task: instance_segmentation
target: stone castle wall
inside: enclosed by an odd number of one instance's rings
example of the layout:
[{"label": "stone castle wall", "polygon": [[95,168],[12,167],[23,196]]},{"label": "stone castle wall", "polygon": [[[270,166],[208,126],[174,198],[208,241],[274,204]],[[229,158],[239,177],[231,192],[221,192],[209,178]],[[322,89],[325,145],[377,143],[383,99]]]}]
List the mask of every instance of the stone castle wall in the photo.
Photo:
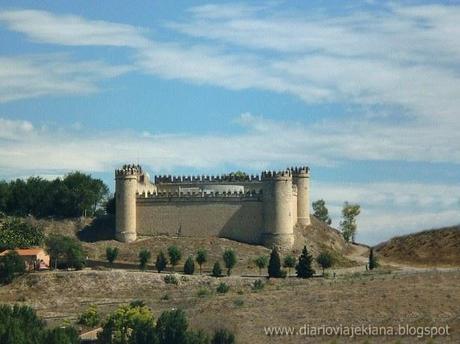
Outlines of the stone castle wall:
[{"label": "stone castle wall", "polygon": [[137,198],[137,234],[147,236],[161,234],[184,236],[216,236],[254,244],[260,243],[260,238],[263,227],[263,206],[262,201],[256,198],[220,197],[205,198],[201,197],[185,197],[172,199],[166,198]]},{"label": "stone castle wall", "polygon": [[162,234],[182,236],[218,236],[253,244],[262,244],[268,247],[275,245],[283,247],[291,247],[294,240],[293,229],[296,224],[309,225],[309,171],[307,167],[291,168],[281,171],[263,171],[260,176],[187,176],[183,177],[167,176],[154,176],[155,183],[151,183],[148,176],[139,165],[126,165],[121,169],[116,171],[116,236],[119,241],[129,242],[135,240],[137,235],[146,236]]}]

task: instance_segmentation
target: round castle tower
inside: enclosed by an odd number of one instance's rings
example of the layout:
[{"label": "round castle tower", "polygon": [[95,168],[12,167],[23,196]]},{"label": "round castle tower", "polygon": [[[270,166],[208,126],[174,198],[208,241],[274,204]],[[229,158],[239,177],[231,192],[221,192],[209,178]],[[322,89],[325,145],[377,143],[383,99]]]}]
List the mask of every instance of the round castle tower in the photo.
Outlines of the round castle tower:
[{"label": "round castle tower", "polygon": [[297,187],[297,224],[305,226],[310,224],[310,210],[309,206],[310,202],[309,195],[309,180],[310,176],[308,167],[296,167],[291,169],[293,177],[293,182]]},{"label": "round castle tower", "polygon": [[116,191],[116,239],[122,242],[130,242],[135,241],[137,236],[136,231],[136,196],[138,185],[138,181],[139,177],[142,173],[142,168],[138,165],[124,165],[122,168],[115,171]]},{"label": "round castle tower", "polygon": [[263,205],[264,227],[262,235],[262,244],[267,247],[278,246],[285,248],[291,248],[294,242],[293,228],[292,199],[292,174],[290,170],[286,170],[278,172],[262,172],[263,192]]}]

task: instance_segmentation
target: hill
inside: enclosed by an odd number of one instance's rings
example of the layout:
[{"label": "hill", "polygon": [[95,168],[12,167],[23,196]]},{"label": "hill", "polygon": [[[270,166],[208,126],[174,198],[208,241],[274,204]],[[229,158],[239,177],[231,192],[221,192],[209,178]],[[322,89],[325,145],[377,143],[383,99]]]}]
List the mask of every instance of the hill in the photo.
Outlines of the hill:
[{"label": "hill", "polygon": [[[262,246],[256,245],[251,245],[217,237],[179,237],[162,235],[150,237],[141,237],[134,243],[121,243],[113,239],[114,233],[114,220],[110,217],[90,219],[76,219],[54,220],[44,219],[38,220],[28,217],[29,221],[42,227],[46,234],[57,233],[74,236],[81,240],[90,260],[105,261],[105,249],[109,246],[117,247],[119,251],[118,262],[137,264],[139,251],[144,248],[149,249],[154,258],[161,250],[165,252],[170,245],[177,245],[183,253],[183,261],[190,255],[194,255],[199,247],[208,250],[208,264],[204,267],[210,269],[214,261],[221,259],[224,250],[230,248],[236,251],[239,261],[235,272],[252,274],[257,272],[253,259],[261,255],[269,255],[270,250]],[[310,225],[303,228],[295,227],[295,244],[292,251],[283,253],[283,255],[290,254],[299,255],[304,245],[308,247],[312,255],[316,256],[319,252],[326,250],[332,253],[339,267],[347,267],[356,265],[356,263],[346,257],[350,249],[343,239],[339,231],[318,220],[312,216]],[[177,267],[182,267],[182,261]]]},{"label": "hill", "polygon": [[393,238],[388,241],[376,245],[375,248],[380,257],[384,262],[417,266],[460,266],[460,225],[456,226],[426,230],[420,232]]}]

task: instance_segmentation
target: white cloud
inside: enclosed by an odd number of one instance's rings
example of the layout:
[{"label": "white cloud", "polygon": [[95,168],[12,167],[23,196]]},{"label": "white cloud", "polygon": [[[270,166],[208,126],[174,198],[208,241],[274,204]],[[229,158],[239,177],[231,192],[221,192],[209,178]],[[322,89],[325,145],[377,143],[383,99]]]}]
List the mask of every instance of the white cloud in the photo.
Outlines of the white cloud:
[{"label": "white cloud", "polygon": [[20,99],[37,97],[47,95],[59,95],[86,94],[98,91],[97,82],[103,79],[115,77],[133,69],[128,66],[112,66],[100,61],[71,61],[66,56],[53,54],[51,55],[11,57],[0,57],[0,102],[6,102]]},{"label": "white cloud", "polygon": [[65,45],[76,46],[83,45],[140,47],[148,43],[147,39],[143,36],[143,30],[134,26],[97,20],[89,20],[78,16],[70,15],[57,15],[49,12],[36,10],[8,10],[0,12],[0,21],[5,23],[10,30],[23,33],[33,40],[39,42],[51,43]]},{"label": "white cloud", "polygon": [[32,132],[34,128],[31,122],[27,121],[17,120],[12,120],[0,118],[0,139],[6,139],[13,140],[20,139]]}]

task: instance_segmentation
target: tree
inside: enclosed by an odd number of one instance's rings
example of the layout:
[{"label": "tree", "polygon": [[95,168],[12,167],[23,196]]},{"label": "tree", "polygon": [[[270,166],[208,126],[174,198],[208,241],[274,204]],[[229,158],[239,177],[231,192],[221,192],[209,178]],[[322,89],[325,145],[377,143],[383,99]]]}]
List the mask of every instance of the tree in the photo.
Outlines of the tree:
[{"label": "tree", "polygon": [[105,204],[105,210],[106,214],[111,215],[115,215],[116,210],[116,206],[115,195],[113,196],[108,198],[108,199]]},{"label": "tree", "polygon": [[302,253],[295,268],[296,268],[297,277],[302,278],[309,278],[313,276],[315,272],[311,266],[312,262],[312,258],[310,254],[309,254],[306,246],[303,247]]},{"label": "tree", "polygon": [[48,344],[80,344],[80,338],[77,331],[74,327],[60,327],[49,330],[46,330],[42,342]]},{"label": "tree", "polygon": [[214,265],[212,271],[212,276],[215,277],[221,277],[222,275],[222,270],[220,266],[220,264],[217,260]]},{"label": "tree", "polygon": [[32,225],[21,220],[17,218],[8,218],[0,224],[0,250],[9,249],[33,247],[34,246],[42,246],[44,239],[44,235],[43,231],[40,227]]},{"label": "tree", "polygon": [[167,259],[162,250],[160,252],[157,256],[157,257],[155,265],[156,268],[159,273],[163,271],[166,267],[168,262],[167,263]]},{"label": "tree", "polygon": [[199,249],[197,252],[196,257],[196,262],[198,263],[200,270],[200,275],[202,271],[202,265],[207,262],[207,251],[203,249]]},{"label": "tree", "polygon": [[81,269],[84,265],[85,259],[85,254],[82,247],[80,242],[73,238],[58,234],[54,234],[49,236],[46,240],[46,250],[51,257],[51,260],[54,261],[54,267],[58,269],[58,261],[60,261],[62,266],[68,267],[72,267],[77,269]]},{"label": "tree", "polygon": [[291,255],[287,255],[284,259],[283,266],[286,268],[288,268],[288,273],[290,276],[291,272],[291,269],[295,267],[296,263],[296,259],[295,257]]},{"label": "tree", "polygon": [[268,262],[268,257],[266,256],[260,256],[255,259],[255,263],[259,270],[259,275],[263,274],[262,273],[262,269],[263,269],[267,266]]},{"label": "tree", "polygon": [[[125,344],[133,342],[138,343],[147,343],[151,342],[156,343],[152,340],[155,338],[153,331],[154,327],[154,318],[150,308],[143,306],[136,306],[124,305],[118,307],[115,311],[110,314],[104,322],[102,327],[102,331],[98,333],[98,343],[103,344],[109,343],[114,344]],[[136,341],[132,341],[135,337]],[[151,339],[151,341],[147,341],[147,339]]]},{"label": "tree", "polygon": [[187,344],[187,331],[188,325],[186,317],[184,311],[178,309],[176,310],[166,311],[162,313],[158,319],[156,326],[156,332],[159,340],[159,344],[168,344],[172,343],[177,344]]},{"label": "tree", "polygon": [[119,252],[117,247],[107,247],[106,250],[106,258],[111,266],[113,266],[113,264],[117,257]]},{"label": "tree", "polygon": [[231,269],[236,265],[236,261],[237,261],[235,252],[231,249],[226,249],[223,254],[223,258],[225,265],[227,269],[227,275],[230,276],[231,274]]},{"label": "tree", "polygon": [[323,198],[312,203],[313,211],[314,209],[314,213],[313,215],[318,219],[329,225],[331,224],[331,220],[328,214],[328,210],[325,205],[325,200],[324,202]]},{"label": "tree", "polygon": [[208,335],[203,331],[201,330],[197,330],[199,331],[188,331],[187,336],[187,344],[210,344],[210,340]]},{"label": "tree", "polygon": [[178,247],[173,245],[168,248],[168,251],[169,259],[173,268],[173,270],[180,260],[182,255],[181,252]]},{"label": "tree", "polygon": [[97,309],[97,305],[91,305],[79,316],[78,323],[89,327],[94,327],[100,324],[101,319]]},{"label": "tree", "polygon": [[211,341],[211,344],[234,344],[235,342],[235,338],[233,334],[232,333],[225,329],[220,329],[215,332],[213,337]]},{"label": "tree", "polygon": [[370,249],[369,257],[369,261],[368,266],[369,264],[369,270],[372,270],[378,267],[378,264],[377,257],[374,255],[373,248]]},{"label": "tree", "polygon": [[270,260],[268,266],[268,274],[269,278],[273,277],[274,278],[278,278],[282,277],[281,264],[281,259],[278,250],[275,245],[272,250],[270,257]]},{"label": "tree", "polygon": [[357,228],[356,218],[360,213],[360,206],[357,204],[351,204],[345,201],[342,211],[342,215],[343,219],[340,224],[341,230],[342,230],[342,234],[346,242],[350,242],[350,240],[355,243],[355,239]]},{"label": "tree", "polygon": [[8,284],[12,282],[16,274],[20,274],[25,272],[25,262],[23,258],[15,251],[9,251],[5,256],[1,257],[0,264],[0,283]]},{"label": "tree", "polygon": [[190,275],[191,275],[194,273],[195,267],[194,261],[192,257],[190,256],[189,256],[186,261],[184,265],[184,273]]},{"label": "tree", "polygon": [[318,264],[322,267],[322,273],[324,277],[324,270],[330,268],[333,264],[333,259],[332,255],[328,252],[322,252],[317,256],[316,260]]},{"label": "tree", "polygon": [[150,251],[146,249],[142,249],[139,253],[139,265],[141,270],[145,270],[147,265],[147,264],[151,257],[151,253]]}]

